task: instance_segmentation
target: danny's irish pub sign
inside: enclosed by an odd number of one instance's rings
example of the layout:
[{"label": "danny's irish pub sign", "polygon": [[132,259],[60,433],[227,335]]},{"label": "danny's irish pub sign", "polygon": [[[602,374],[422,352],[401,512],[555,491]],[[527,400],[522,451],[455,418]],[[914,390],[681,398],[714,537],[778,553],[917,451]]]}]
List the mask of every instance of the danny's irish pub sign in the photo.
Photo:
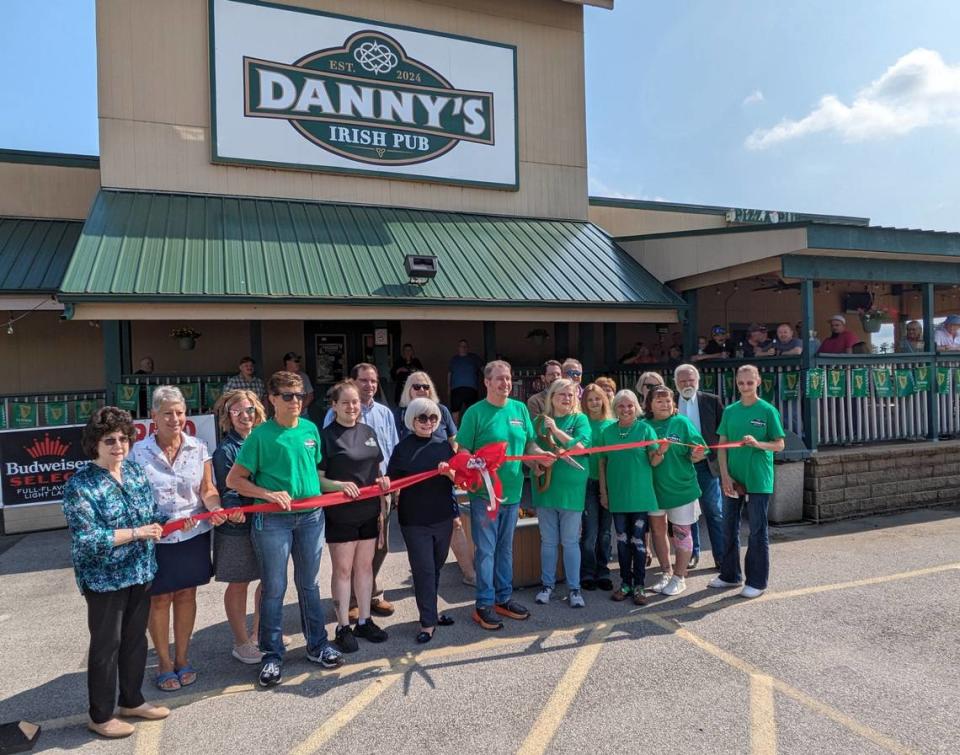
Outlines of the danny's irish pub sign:
[{"label": "danny's irish pub sign", "polygon": [[517,146],[515,72],[515,47],[245,0],[210,0],[212,101],[214,126],[213,157],[214,161],[271,164],[284,167],[384,174],[405,177],[517,189]]}]

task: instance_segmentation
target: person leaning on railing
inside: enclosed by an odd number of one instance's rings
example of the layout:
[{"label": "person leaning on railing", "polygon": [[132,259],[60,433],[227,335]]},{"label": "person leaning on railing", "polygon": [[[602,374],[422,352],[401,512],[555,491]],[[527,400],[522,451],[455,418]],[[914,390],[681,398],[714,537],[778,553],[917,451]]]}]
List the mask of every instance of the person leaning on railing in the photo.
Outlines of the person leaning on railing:
[{"label": "person leaning on railing", "polygon": [[736,371],[736,384],[741,396],[740,400],[725,408],[718,430],[720,444],[742,441],[742,447],[718,449],[724,502],[725,547],[720,574],[707,585],[716,588],[738,587],[742,580],[739,549],[741,511],[745,503],[748,510],[750,532],[745,562],[746,584],[740,593],[741,597],[754,598],[762,594],[767,586],[769,574],[768,507],[774,487],[773,453],[783,451],[785,435],[779,412],[774,406],[760,398],[757,391],[760,384],[759,370],[753,365],[743,365]]},{"label": "person leaning on railing", "polygon": [[152,487],[141,467],[126,458],[136,434],[130,413],[108,405],[96,411],[82,431],[82,450],[93,461],[77,470],[64,489],[63,510],[72,538],[71,553],[78,585],[86,601],[90,638],[87,666],[89,713],[88,728],[104,737],[117,738],[132,735],[135,727],[114,717],[118,680],[120,716],[159,720],[170,714],[168,709],[147,704],[141,692],[147,654],[146,628],[150,609],[149,588],[157,569],[154,543],[159,540],[165,516],[160,512]]}]

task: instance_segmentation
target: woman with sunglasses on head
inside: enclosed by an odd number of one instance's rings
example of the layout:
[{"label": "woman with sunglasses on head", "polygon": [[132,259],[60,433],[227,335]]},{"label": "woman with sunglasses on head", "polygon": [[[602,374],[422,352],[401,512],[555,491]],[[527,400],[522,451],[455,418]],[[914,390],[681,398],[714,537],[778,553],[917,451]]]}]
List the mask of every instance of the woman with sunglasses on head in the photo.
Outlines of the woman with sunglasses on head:
[{"label": "woman with sunglasses on head", "polygon": [[[355,499],[351,502],[326,508],[325,538],[330,550],[332,562],[332,593],[338,622],[335,642],[343,653],[352,653],[359,649],[357,636],[377,644],[388,639],[386,632],[375,624],[370,615],[373,586],[373,561],[378,539],[383,531],[383,518],[390,513],[384,496],[359,498],[359,488],[377,483],[383,491],[389,487],[389,476],[380,476],[380,464],[384,458],[376,433],[369,425],[360,422],[361,410],[359,387],[354,380],[348,379],[336,384],[331,392],[335,420],[320,431],[322,460],[319,466],[321,481],[343,485],[346,493]],[[356,629],[351,629],[349,615],[351,588],[356,596],[359,613]]]},{"label": "woman with sunglasses on head", "polygon": [[402,387],[397,407],[394,411],[397,429],[398,438],[402,439],[413,432],[408,427],[405,420],[406,410],[410,403],[417,398],[428,398],[438,405],[440,414],[440,420],[434,432],[438,438],[448,440],[456,451],[455,437],[457,432],[457,427],[449,410],[441,404],[434,383],[428,374],[422,370],[410,373]]},{"label": "woman with sunglasses on head", "polygon": [[659,373],[652,371],[648,371],[641,374],[637,381],[635,388],[640,400],[641,412],[642,414],[642,408],[645,404],[647,396],[650,390],[659,386],[665,385],[664,377]]},{"label": "woman with sunglasses on head", "polygon": [[[701,434],[686,416],[678,414],[672,390],[663,385],[649,390],[645,403],[645,422],[651,426],[659,439],[672,442],[658,447],[653,454],[660,459],[652,472],[659,510],[648,515],[655,549],[661,562],[662,577],[650,590],[670,596],[680,594],[686,589],[685,578],[693,549],[692,526],[696,526],[700,514],[699,501],[701,493],[694,464],[704,459],[707,451],[706,444]],[[667,524],[668,520],[672,529],[676,563],[672,571],[669,562],[669,545],[667,539]]]},{"label": "woman with sunglasses on head", "polygon": [[[216,581],[228,583],[224,596],[225,612],[234,637],[232,656],[245,664],[259,664],[263,658],[257,644],[262,587],[258,584],[255,596],[252,630],[248,631],[246,620],[247,595],[249,583],[260,580],[260,570],[250,533],[250,524],[242,512],[235,512],[217,531],[214,538],[214,576]],[[252,499],[241,496],[226,484],[227,477],[246,439],[254,427],[266,421],[266,413],[257,395],[252,390],[229,390],[220,397],[213,409],[218,418],[220,428],[225,434],[213,456],[214,476],[223,507],[228,510],[253,503]]]},{"label": "woman with sunglasses on head", "polygon": [[[407,407],[418,398],[430,398],[439,408],[440,419],[432,434],[439,439],[448,441],[453,451],[457,451],[456,437],[457,427],[448,408],[440,403],[436,389],[432,380],[426,372],[418,371],[410,374],[405,382],[398,407],[395,411],[398,436],[401,440],[412,433],[406,422]],[[463,583],[473,587],[476,582],[474,564],[474,554],[472,544],[467,540],[458,505],[453,498],[451,513],[453,520],[453,530],[450,547],[453,551],[462,574]]]},{"label": "woman with sunglasses on head", "polygon": [[147,655],[146,629],[150,608],[149,586],[156,573],[155,542],[160,538],[164,516],[159,509],[151,484],[140,467],[126,458],[136,432],[129,413],[112,406],[97,410],[83,430],[81,446],[92,462],[78,468],[64,488],[63,510],[72,538],[71,553],[78,585],[86,601],[90,639],[87,666],[87,684],[89,700],[88,729],[109,739],[132,735],[135,727],[114,717],[119,682],[119,715],[158,720],[170,715],[168,709],[146,703],[141,691]]},{"label": "woman with sunglasses on head", "polygon": [[[581,560],[579,543],[588,475],[586,460],[582,457],[571,464],[563,462],[552,466],[540,475],[538,468],[534,467],[531,478],[533,486],[533,503],[537,512],[541,541],[541,561],[542,587],[535,599],[538,604],[548,604],[555,589],[558,558],[558,547],[562,545],[564,570],[568,587],[568,601],[571,608],[582,608],[586,605],[581,593],[580,576]],[[577,397],[578,385],[572,380],[560,377],[550,385],[545,402],[545,411],[534,420],[539,446],[558,453],[591,445],[590,421],[580,411]]]},{"label": "woman with sunglasses on head", "polygon": [[[438,613],[438,590],[440,571],[446,560],[453,531],[453,521],[449,512],[454,501],[452,479],[443,474],[399,491],[398,518],[408,555],[419,616],[420,630],[416,636],[417,643],[430,642],[437,626],[448,626],[454,623],[453,619]],[[399,442],[390,458],[387,473],[389,478],[399,478],[440,468],[446,473],[446,464],[454,453],[450,444],[436,432],[442,416],[439,405],[430,398],[420,397],[412,400],[405,409],[405,426],[408,432]]]}]

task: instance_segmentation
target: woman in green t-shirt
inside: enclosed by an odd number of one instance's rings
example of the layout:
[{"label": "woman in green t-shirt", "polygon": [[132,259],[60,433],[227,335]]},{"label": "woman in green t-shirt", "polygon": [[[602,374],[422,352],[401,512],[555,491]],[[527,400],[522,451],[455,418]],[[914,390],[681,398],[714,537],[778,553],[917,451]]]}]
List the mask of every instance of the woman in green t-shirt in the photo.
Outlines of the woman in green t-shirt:
[{"label": "woman in green t-shirt", "polygon": [[[581,558],[581,589],[586,590],[600,589],[607,591],[613,590],[609,569],[612,521],[610,510],[600,505],[599,466],[599,455],[592,454],[587,457],[588,473],[580,542]],[[587,384],[581,397],[581,405],[591,427],[591,446],[599,446],[601,433],[604,427],[614,422],[606,387],[599,377],[596,383]],[[606,378],[607,385],[613,382]]]},{"label": "woman in green t-shirt", "polygon": [[646,420],[658,437],[672,442],[661,446],[655,453],[662,458],[652,474],[659,507],[659,511],[649,516],[655,548],[658,554],[669,551],[667,536],[667,520],[672,526],[676,563],[671,573],[670,564],[661,561],[662,577],[650,590],[667,595],[678,595],[686,589],[685,578],[693,548],[692,531],[700,515],[699,500],[701,493],[694,464],[704,459],[707,449],[704,440],[688,417],[678,414],[672,390],[663,385],[648,391],[644,407]]},{"label": "woman in green t-shirt", "polygon": [[724,497],[723,518],[725,533],[725,547],[719,575],[708,583],[708,587],[721,588],[739,587],[741,580],[739,537],[741,510],[745,500],[748,511],[750,531],[744,566],[746,583],[740,593],[741,597],[752,598],[760,596],[766,588],[769,574],[768,507],[774,486],[773,452],[783,451],[785,435],[779,412],[775,407],[757,396],[761,376],[754,365],[742,365],[736,372],[736,382],[741,398],[726,408],[717,430],[720,443],[742,442],[742,446],[729,449],[720,448],[718,453]]},{"label": "woman in green t-shirt", "polygon": [[[646,560],[645,532],[648,526],[647,513],[658,509],[651,468],[663,458],[655,456],[656,444],[602,453],[599,466],[601,505],[609,509],[612,515],[617,538],[617,552],[620,569],[621,587],[610,597],[615,601],[621,601],[633,595],[633,603],[643,606],[646,602],[644,587]],[[654,430],[640,419],[641,410],[636,396],[631,390],[621,390],[614,397],[614,408],[618,421],[603,428],[601,432],[601,445],[606,446],[657,440]],[[669,553],[660,555],[668,562]]]},{"label": "woman in green t-shirt", "polygon": [[[548,603],[555,588],[558,546],[562,545],[564,569],[569,590],[568,600],[571,607],[582,608],[585,604],[580,588],[580,569],[581,563],[579,541],[588,473],[585,458],[575,466],[564,462],[553,465],[542,474],[533,476],[533,502],[536,507],[541,538],[541,558],[542,588],[535,598],[538,604]],[[556,451],[589,446],[591,442],[591,431],[588,419],[580,412],[577,395],[577,386],[571,379],[559,378],[552,383],[545,399],[545,412],[534,421],[539,447]]]}]

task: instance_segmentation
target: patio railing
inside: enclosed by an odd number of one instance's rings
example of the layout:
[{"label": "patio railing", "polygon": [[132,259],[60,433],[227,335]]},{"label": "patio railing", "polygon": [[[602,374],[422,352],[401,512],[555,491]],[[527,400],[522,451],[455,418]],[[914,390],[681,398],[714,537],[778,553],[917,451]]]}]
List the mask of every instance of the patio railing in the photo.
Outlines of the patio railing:
[{"label": "patio railing", "polygon": [[52,425],[64,425],[85,423],[96,409],[104,405],[105,395],[104,390],[87,390],[85,391],[68,391],[9,394],[0,395],[0,429],[13,429]]}]

